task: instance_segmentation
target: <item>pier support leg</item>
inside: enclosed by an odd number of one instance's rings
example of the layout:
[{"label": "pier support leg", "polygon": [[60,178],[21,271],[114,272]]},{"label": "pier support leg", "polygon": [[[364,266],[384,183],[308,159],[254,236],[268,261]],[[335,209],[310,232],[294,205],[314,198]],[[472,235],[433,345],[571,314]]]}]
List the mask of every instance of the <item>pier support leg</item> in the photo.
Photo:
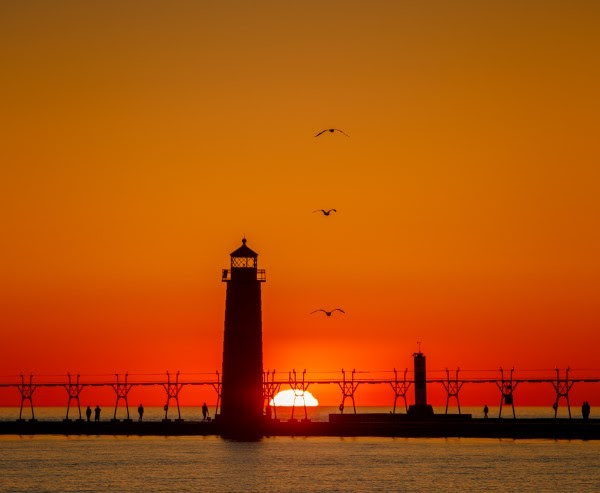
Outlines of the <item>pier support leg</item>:
[{"label": "pier support leg", "polygon": [[406,394],[412,382],[407,382],[407,373],[408,369],[404,369],[404,375],[402,380],[399,380],[396,369],[394,367],[394,381],[389,382],[394,394],[393,411],[394,415],[396,413],[397,401],[399,397],[404,399],[405,407],[406,412],[408,412],[408,406],[406,396]]},{"label": "pier support leg", "polygon": [[345,402],[347,398],[350,398],[352,402],[354,414],[356,414],[355,398],[355,394],[358,387],[360,383],[355,381],[355,369],[352,370],[351,376],[351,380],[346,380],[346,373],[344,369],[342,369],[342,382],[337,382],[342,392],[342,401],[339,407],[340,413],[343,414],[345,406]]},{"label": "pier support leg", "polygon": [[451,378],[450,371],[446,368],[447,379],[442,384],[447,393],[446,406],[445,414],[448,414],[448,410],[450,398],[454,397],[456,399],[458,410],[458,414],[461,414],[461,411],[459,397],[459,393],[464,383],[459,380],[459,376],[460,368],[456,369],[454,377]]},{"label": "pier support leg", "polygon": [[68,373],[68,383],[64,387],[67,392],[68,396],[68,401],[65,420],[69,420],[69,412],[72,399],[76,401],[80,420],[82,419],[81,409],[80,402],[80,394],[84,387],[85,386],[79,384],[80,375],[78,374],[76,378],[76,382],[72,382],[71,375],[72,374]]},{"label": "pier support leg", "polygon": [[297,375],[294,368],[291,372],[288,373],[288,380],[290,388],[292,389],[294,394],[294,398],[293,402],[292,409],[291,419],[294,419],[295,404],[298,397],[301,397],[303,402],[304,412],[305,419],[308,419],[308,416],[305,398],[304,395],[308,388],[310,384],[305,382],[306,369],[303,370],[302,377],[301,381],[298,380]]},{"label": "pier support leg", "polygon": [[217,381],[211,384],[217,395],[216,406],[214,415],[217,416],[219,409],[221,399],[222,383],[220,379],[220,375],[219,371],[216,371],[217,379]]},{"label": "pier support leg", "polygon": [[[263,391],[264,407],[270,406],[270,403],[278,392],[281,384],[275,382],[275,370],[271,371],[267,370],[266,372],[263,372]],[[273,405],[273,413],[275,418],[277,418],[277,414],[276,412],[277,406]]]},{"label": "pier support leg", "polygon": [[183,384],[179,384],[178,380],[180,372],[178,370],[176,374],[175,382],[171,382],[170,374],[167,370],[167,383],[162,385],[167,395],[167,399],[166,403],[164,407],[165,411],[165,420],[169,419],[168,418],[168,412],[169,406],[171,399],[175,400],[177,406],[178,416],[178,420],[181,420],[180,406],[178,396],[180,392],[183,387]]},{"label": "pier support leg", "polygon": [[554,410],[554,417],[557,418],[559,403],[560,399],[563,398],[566,400],[569,415],[569,419],[571,419],[571,413],[569,395],[570,390],[574,383],[569,377],[570,367],[565,370],[565,378],[561,380],[559,368],[556,368],[556,381],[552,383],[556,393],[556,397],[555,402],[553,406]]},{"label": "pier support leg", "polygon": [[22,420],[22,414],[23,406],[26,400],[28,400],[30,404],[31,412],[31,421],[35,420],[34,409],[32,398],[34,392],[37,386],[33,384],[33,375],[29,375],[29,381],[25,383],[25,378],[23,374],[20,375],[21,383],[17,385],[17,387],[20,393],[21,397],[20,409],[19,414],[19,420]]},{"label": "pier support leg", "polygon": [[499,418],[502,418],[502,412],[503,404],[512,405],[512,410],[513,418],[517,419],[516,418],[514,403],[514,398],[513,393],[519,382],[515,382],[513,378],[514,368],[511,368],[509,377],[505,377],[504,370],[500,367],[500,375],[501,373],[500,381],[495,382],[499,389],[501,393],[501,397],[499,409]]},{"label": "pier support leg", "polygon": [[116,420],[118,405],[120,400],[124,400],[126,408],[127,416],[127,420],[130,420],[130,417],[128,403],[128,394],[132,387],[132,384],[128,384],[128,373],[126,373],[124,377],[124,381],[120,381],[120,375],[115,373],[116,379],[116,383],[111,385],[116,395],[116,400],[114,414],[113,419]]}]

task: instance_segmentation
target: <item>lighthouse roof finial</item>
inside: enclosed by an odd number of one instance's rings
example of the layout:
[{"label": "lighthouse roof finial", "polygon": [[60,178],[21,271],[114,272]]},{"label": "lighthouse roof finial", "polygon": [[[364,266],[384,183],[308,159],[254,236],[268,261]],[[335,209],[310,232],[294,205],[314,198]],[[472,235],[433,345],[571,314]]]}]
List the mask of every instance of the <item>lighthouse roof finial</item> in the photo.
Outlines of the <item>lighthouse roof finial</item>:
[{"label": "lighthouse roof finial", "polygon": [[251,249],[246,245],[246,241],[245,234],[242,240],[242,246],[241,246],[229,255],[232,257],[253,257],[255,258],[259,255]]}]

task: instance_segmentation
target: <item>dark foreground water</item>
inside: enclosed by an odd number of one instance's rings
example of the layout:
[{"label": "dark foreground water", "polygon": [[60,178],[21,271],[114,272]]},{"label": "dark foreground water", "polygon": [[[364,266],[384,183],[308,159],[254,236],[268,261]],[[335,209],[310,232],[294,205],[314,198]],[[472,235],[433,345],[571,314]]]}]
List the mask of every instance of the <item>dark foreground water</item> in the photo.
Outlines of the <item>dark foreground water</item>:
[{"label": "dark foreground water", "polygon": [[260,492],[365,491],[600,491],[600,442],[575,441],[456,439],[330,438],[269,438],[253,443],[230,442],[216,437],[128,437],[0,436],[0,492],[219,492],[252,491]]}]

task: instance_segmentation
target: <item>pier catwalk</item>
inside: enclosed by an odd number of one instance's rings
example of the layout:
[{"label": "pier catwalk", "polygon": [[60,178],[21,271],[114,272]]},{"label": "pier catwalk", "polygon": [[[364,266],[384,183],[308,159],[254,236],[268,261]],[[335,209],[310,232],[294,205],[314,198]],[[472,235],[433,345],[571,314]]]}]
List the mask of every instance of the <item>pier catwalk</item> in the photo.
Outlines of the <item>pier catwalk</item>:
[{"label": "pier catwalk", "polygon": [[[340,415],[330,415],[329,421],[287,420],[264,420],[259,431],[262,436],[345,436],[349,437],[370,436],[393,437],[445,437],[531,439],[571,439],[600,440],[600,419],[581,419],[529,418],[504,418],[475,419],[468,415],[440,415],[429,418],[412,417],[402,414],[356,414]],[[222,435],[219,419],[209,422],[180,420],[165,422],[111,421],[92,422],[80,421],[0,421],[0,434],[27,435],[114,435],[147,436]]]}]

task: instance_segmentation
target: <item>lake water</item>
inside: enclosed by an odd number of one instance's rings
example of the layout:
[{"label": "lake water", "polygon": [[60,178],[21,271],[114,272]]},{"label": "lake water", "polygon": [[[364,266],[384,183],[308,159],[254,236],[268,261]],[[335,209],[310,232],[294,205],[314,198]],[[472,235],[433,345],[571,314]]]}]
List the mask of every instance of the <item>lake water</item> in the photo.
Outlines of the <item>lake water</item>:
[{"label": "lake water", "polygon": [[[248,491],[265,492],[360,491],[600,491],[600,442],[537,440],[360,438],[313,437],[309,438],[274,437],[251,443],[227,441],[216,437],[186,437],[36,436],[30,437],[0,436],[0,492],[225,492]],[[38,408],[35,417],[56,420],[64,418],[65,408]],[[523,417],[550,417],[553,410],[544,408],[517,408],[517,415]],[[320,407],[309,409],[309,418],[326,421],[328,412],[335,412],[335,408]],[[161,408],[147,408],[144,419],[159,420],[165,415]],[[13,420],[18,414],[18,408],[0,408],[0,419]],[[199,408],[182,408],[182,418],[197,419],[200,414]],[[389,412],[389,408],[363,408],[358,411]],[[111,418],[113,410],[105,407],[103,419]],[[465,412],[481,415],[481,409],[465,408]],[[291,409],[279,409],[280,417],[288,417]]]},{"label": "lake water", "polygon": [[278,492],[346,491],[350,492],[435,491],[600,491],[600,443],[579,441],[464,439],[321,438],[299,438],[277,437],[250,443],[231,442],[215,437],[129,437],[0,436],[0,492],[235,492],[239,491]]}]

